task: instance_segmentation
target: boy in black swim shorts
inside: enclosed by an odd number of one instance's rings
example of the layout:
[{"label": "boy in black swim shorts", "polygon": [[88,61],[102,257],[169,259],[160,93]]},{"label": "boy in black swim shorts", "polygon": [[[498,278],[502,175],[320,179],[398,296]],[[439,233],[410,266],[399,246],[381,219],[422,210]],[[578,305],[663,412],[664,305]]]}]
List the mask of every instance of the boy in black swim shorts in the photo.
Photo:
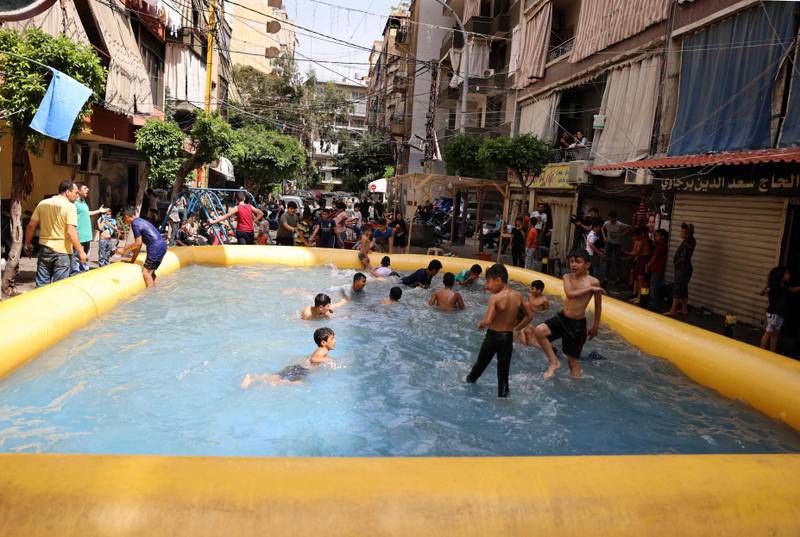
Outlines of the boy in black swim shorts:
[{"label": "boy in black swim shorts", "polygon": [[594,315],[593,324],[588,333],[590,339],[597,335],[601,316],[603,290],[600,286],[598,279],[589,275],[590,259],[585,249],[579,249],[572,253],[569,258],[571,273],[564,275],[563,280],[565,299],[563,310],[536,327],[534,333],[549,362],[549,366],[543,378],[550,378],[561,365],[550,342],[561,338],[564,352],[567,356],[571,374],[575,377],[580,377],[582,373],[579,361],[587,335],[587,327],[585,311],[590,301],[594,296]]},{"label": "boy in black swim shorts", "polygon": [[336,343],[335,335],[332,329],[324,327],[316,330],[313,335],[314,340],[317,345],[317,349],[310,355],[307,362],[294,364],[286,367],[277,374],[265,375],[250,375],[248,372],[243,379],[241,384],[241,388],[246,389],[255,382],[262,381],[271,385],[275,386],[287,384],[301,384],[310,371],[321,364],[333,362],[328,351],[335,349]]}]

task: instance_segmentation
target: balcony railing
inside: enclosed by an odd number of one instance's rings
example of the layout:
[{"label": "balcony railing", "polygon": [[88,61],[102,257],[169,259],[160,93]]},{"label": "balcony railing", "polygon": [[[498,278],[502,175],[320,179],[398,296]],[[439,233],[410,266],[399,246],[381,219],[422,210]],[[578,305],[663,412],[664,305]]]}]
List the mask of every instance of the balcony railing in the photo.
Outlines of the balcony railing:
[{"label": "balcony railing", "polygon": [[573,49],[575,38],[573,37],[558,45],[553,47],[549,50],[547,58],[547,62],[550,62],[556,59],[569,53]]},{"label": "balcony railing", "polygon": [[591,152],[591,144],[590,145],[573,148],[553,148],[551,155],[551,161],[556,163],[563,162],[568,162],[584,160],[588,160]]}]

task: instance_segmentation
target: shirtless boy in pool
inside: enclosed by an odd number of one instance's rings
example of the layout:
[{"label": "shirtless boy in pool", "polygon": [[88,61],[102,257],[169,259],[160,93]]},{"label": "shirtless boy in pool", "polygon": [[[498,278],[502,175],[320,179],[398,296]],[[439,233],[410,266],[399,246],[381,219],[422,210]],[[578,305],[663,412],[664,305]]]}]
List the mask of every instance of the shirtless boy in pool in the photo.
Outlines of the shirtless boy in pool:
[{"label": "shirtless boy in pool", "polygon": [[563,310],[555,316],[536,326],[535,335],[549,362],[548,370],[543,374],[544,378],[550,378],[561,365],[554,352],[551,341],[561,338],[563,351],[567,356],[571,375],[579,379],[582,373],[580,364],[581,352],[587,337],[587,327],[585,311],[590,301],[594,296],[594,315],[593,324],[588,333],[589,340],[597,336],[602,310],[602,296],[604,292],[598,280],[588,274],[590,263],[589,254],[583,249],[577,249],[569,258],[571,273],[563,275],[565,298]]},{"label": "shirtless boy in pool", "polygon": [[300,316],[302,320],[311,320],[328,319],[332,317],[333,311],[330,297],[324,293],[320,293],[316,295],[314,302],[314,306],[306,306],[301,312]]},{"label": "shirtless boy in pool", "polygon": [[277,374],[254,375],[246,374],[241,383],[241,388],[246,389],[255,382],[263,381],[273,386],[295,384],[302,384],[306,376],[315,368],[321,364],[333,362],[328,351],[335,349],[336,343],[335,335],[332,329],[325,327],[316,330],[313,335],[317,348],[308,358],[301,363],[290,365]]},{"label": "shirtless boy in pool", "polygon": [[[528,303],[524,301],[520,293],[509,288],[507,270],[503,265],[495,264],[486,271],[486,286],[492,292],[484,319],[478,325],[479,329],[488,328],[485,338],[480,350],[475,364],[466,379],[467,383],[475,383],[484,371],[494,356],[497,353],[498,398],[509,397],[509,383],[510,363],[513,350],[513,333],[524,327],[531,321],[533,314]],[[518,321],[518,313],[522,308],[526,314]]]},{"label": "shirtless boy in pool", "polygon": [[[549,300],[543,295],[544,283],[540,280],[534,280],[531,284],[530,293],[528,302],[534,314],[545,312],[549,309]],[[524,345],[529,346],[534,346],[539,347],[538,341],[535,335],[535,327],[529,324],[519,332],[519,342]]]},{"label": "shirtless boy in pool", "polygon": [[465,306],[462,296],[457,292],[452,289],[455,283],[455,275],[449,272],[443,276],[443,287],[432,294],[429,300],[428,305],[437,307],[440,310],[444,311],[463,310]]}]

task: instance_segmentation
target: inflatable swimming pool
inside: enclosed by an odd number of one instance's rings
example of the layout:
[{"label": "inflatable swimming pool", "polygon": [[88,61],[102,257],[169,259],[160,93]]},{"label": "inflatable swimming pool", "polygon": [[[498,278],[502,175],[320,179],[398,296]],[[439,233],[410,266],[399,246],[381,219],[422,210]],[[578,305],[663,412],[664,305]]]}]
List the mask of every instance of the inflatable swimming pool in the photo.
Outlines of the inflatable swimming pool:
[{"label": "inflatable swimming pool", "polygon": [[[679,532],[727,535],[796,535],[800,529],[800,455],[750,455],[574,457],[325,459],[271,459],[58,455],[0,455],[0,533],[12,535],[162,534],[177,533],[194,535],[262,533],[265,527],[290,533],[425,535],[533,535],[661,535]],[[605,300],[603,321],[643,351],[669,360],[692,379],[728,397],[740,399],[766,414],[800,429],[800,365],[795,362],[613,300]],[[144,287],[138,266],[119,263],[51,285],[0,304],[0,376],[5,375]],[[356,268],[355,252],[298,248],[229,246],[172,249],[159,272],[161,276],[193,263],[219,266],[257,263],[307,266],[332,263],[342,268]],[[560,289],[559,280],[510,267],[510,277],[528,284],[535,276],[544,280],[549,290]],[[426,256],[392,255],[394,269],[414,270],[428,261]],[[440,258],[448,271],[468,268],[475,260]]]}]

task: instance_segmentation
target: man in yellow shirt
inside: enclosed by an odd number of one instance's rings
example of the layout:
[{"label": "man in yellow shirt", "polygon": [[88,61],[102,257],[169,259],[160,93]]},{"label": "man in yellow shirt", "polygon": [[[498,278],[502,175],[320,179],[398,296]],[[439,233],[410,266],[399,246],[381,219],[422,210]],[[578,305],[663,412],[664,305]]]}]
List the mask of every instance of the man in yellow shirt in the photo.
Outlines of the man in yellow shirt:
[{"label": "man in yellow shirt", "polygon": [[35,280],[37,288],[69,277],[73,248],[77,251],[80,261],[86,263],[87,255],[79,241],[77,230],[77,212],[74,203],[78,195],[77,186],[71,181],[64,181],[59,184],[58,195],[41,201],[34,211],[26,230],[24,250],[30,256],[31,242],[37,227],[41,226],[39,241],[40,249],[37,262],[37,271]]}]

